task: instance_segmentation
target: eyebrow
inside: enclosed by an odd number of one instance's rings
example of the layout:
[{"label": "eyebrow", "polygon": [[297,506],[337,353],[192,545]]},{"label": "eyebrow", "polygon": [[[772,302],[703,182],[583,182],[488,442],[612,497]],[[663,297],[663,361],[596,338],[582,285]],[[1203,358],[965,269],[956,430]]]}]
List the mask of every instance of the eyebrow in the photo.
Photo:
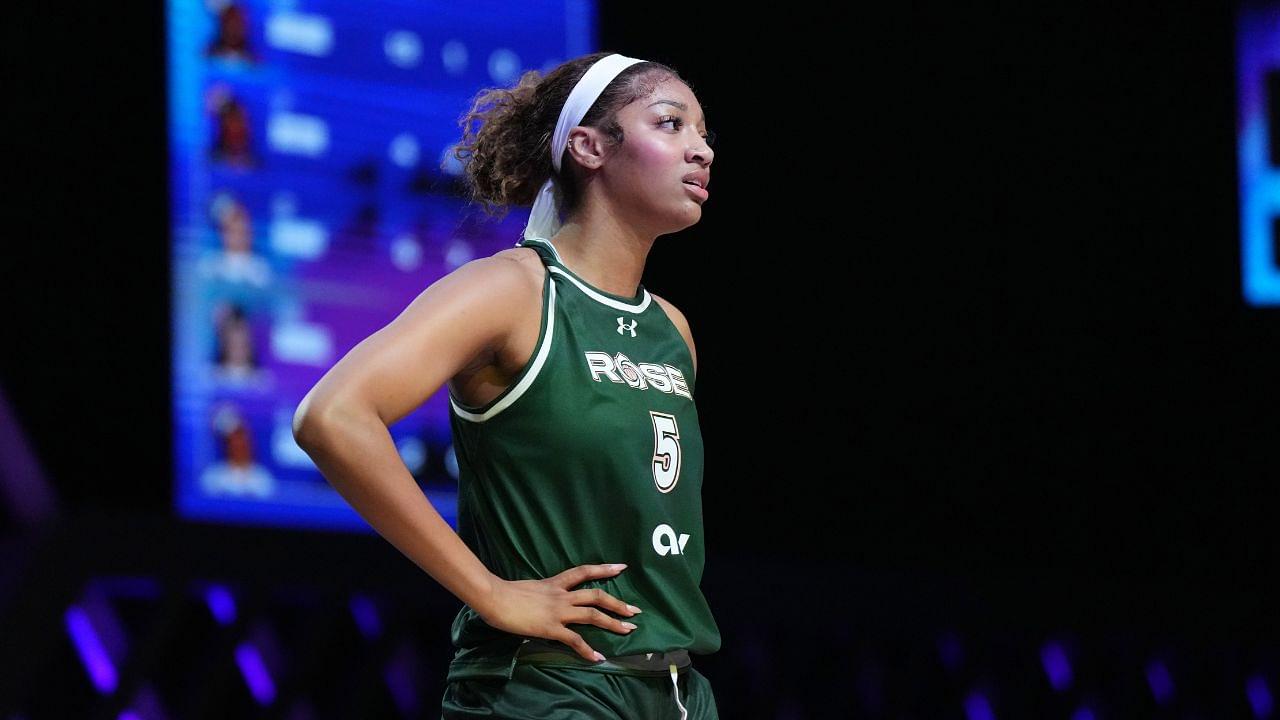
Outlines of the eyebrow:
[{"label": "eyebrow", "polygon": [[[659,100],[652,103],[646,107],[651,107],[660,104],[670,104],[686,112],[688,111],[688,106],[684,103],[678,101],[667,99]],[[706,123],[705,113],[702,122]]]}]

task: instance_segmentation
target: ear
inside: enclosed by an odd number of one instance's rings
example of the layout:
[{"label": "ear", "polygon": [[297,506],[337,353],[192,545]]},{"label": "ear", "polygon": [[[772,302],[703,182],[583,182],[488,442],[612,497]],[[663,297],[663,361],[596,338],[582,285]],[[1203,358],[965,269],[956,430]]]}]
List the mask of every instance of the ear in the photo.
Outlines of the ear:
[{"label": "ear", "polygon": [[603,135],[598,129],[584,126],[576,126],[570,130],[566,147],[570,157],[585,168],[597,169],[604,163],[606,147],[603,139]]}]

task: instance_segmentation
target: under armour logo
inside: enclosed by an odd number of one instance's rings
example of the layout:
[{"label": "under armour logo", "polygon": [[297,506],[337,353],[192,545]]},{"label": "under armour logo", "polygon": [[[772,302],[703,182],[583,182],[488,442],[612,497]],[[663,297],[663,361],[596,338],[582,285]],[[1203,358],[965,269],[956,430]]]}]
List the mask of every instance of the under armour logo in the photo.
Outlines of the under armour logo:
[{"label": "under armour logo", "polygon": [[636,337],[636,332],[635,330],[637,322],[634,318],[631,321],[630,326],[627,325],[623,317],[617,317],[618,326],[617,331],[620,335],[624,334],[624,330],[630,330],[630,337]]}]

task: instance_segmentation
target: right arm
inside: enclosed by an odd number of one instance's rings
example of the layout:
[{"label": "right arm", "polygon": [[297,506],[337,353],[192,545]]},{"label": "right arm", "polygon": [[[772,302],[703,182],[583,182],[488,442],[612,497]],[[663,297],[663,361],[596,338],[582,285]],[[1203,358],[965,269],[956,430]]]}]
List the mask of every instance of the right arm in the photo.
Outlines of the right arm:
[{"label": "right arm", "polygon": [[520,634],[562,640],[590,659],[595,655],[578,634],[563,627],[565,622],[590,623],[618,631],[621,622],[579,603],[594,602],[629,615],[622,602],[597,590],[567,590],[591,578],[617,573],[604,565],[578,566],[546,580],[506,582],[492,574],[431,505],[400,458],[387,428],[424,402],[461,370],[488,365],[513,332],[511,306],[540,301],[541,291],[516,260],[497,256],[472,260],[429,286],[393,321],[355,346],[305,395],[293,418],[293,435],[331,485],[383,538],[495,627]]}]

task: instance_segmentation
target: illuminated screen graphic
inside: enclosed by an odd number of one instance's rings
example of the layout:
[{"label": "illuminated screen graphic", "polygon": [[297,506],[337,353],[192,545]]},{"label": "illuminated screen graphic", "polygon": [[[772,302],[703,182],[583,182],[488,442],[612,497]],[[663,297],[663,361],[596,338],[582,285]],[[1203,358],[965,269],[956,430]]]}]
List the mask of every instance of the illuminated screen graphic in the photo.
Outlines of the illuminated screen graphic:
[{"label": "illuminated screen graphic", "polygon": [[1242,241],[1241,253],[1244,297],[1250,304],[1262,306],[1280,306],[1280,2],[1263,5],[1245,5],[1237,18],[1237,47],[1238,119],[1237,129]]},{"label": "illuminated screen graphic", "polygon": [[[457,167],[448,152],[461,136],[457,121],[479,88],[512,84],[528,69],[548,70],[567,58],[595,51],[595,4],[584,1],[451,3],[421,0],[224,2],[169,0],[168,27],[175,499],[179,514],[191,519],[372,530],[332,488],[292,439],[291,416],[307,390],[353,346],[395,318],[423,289],[464,262],[515,245],[528,214],[515,211],[498,223],[487,219],[458,194]],[[443,390],[390,429],[401,458],[443,516],[456,523],[456,468],[450,446],[447,395]]]}]

